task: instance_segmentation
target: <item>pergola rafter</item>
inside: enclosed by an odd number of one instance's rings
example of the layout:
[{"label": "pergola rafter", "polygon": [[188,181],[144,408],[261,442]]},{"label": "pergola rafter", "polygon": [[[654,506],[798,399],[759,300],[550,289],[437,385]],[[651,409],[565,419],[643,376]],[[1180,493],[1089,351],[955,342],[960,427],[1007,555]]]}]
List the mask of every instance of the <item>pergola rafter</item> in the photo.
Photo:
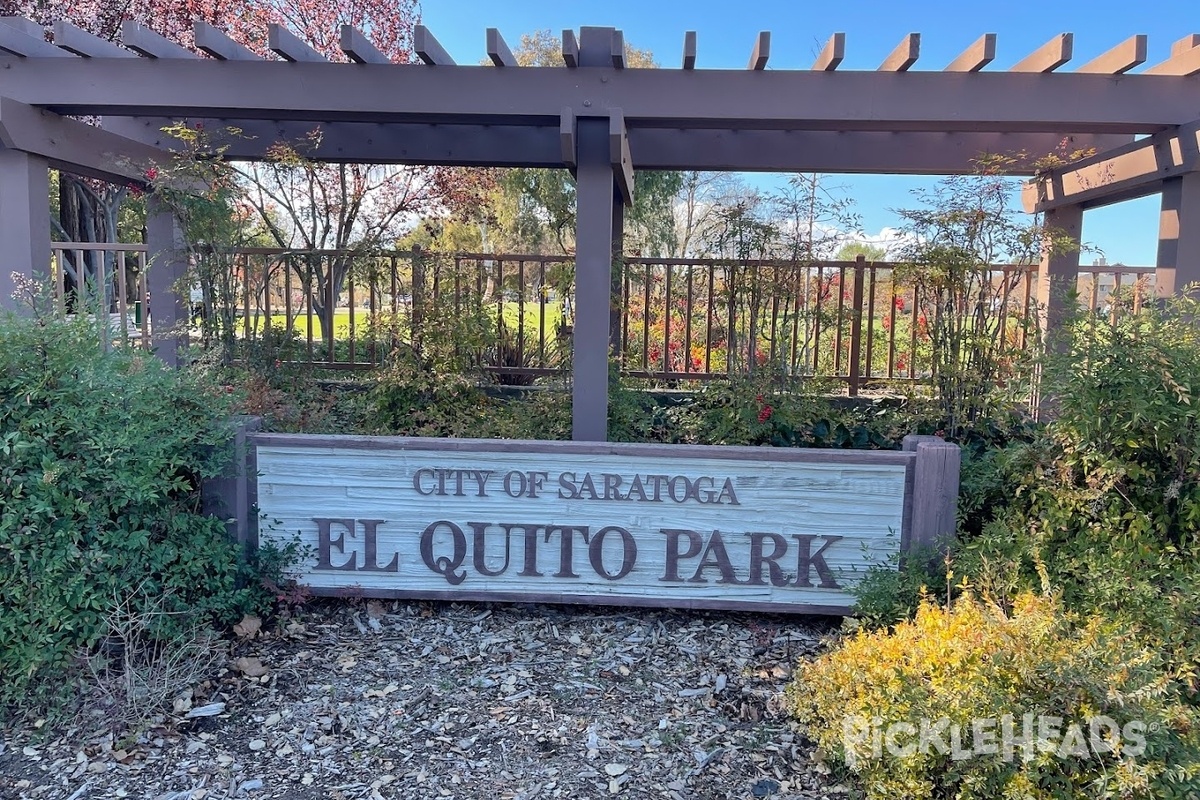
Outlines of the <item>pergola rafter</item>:
[{"label": "pergola rafter", "polygon": [[[261,57],[208,24],[196,23],[195,40],[203,58],[135,24],[123,25],[123,47],[98,39],[68,25],[56,25],[53,45],[43,40],[41,26],[10,17],[0,26],[0,131],[0,177],[0,208],[38,201],[37,164],[97,170],[117,156],[111,175],[136,180],[135,166],[179,148],[160,128],[177,120],[200,121],[212,133],[234,126],[248,135],[225,141],[227,158],[261,159],[279,139],[297,141],[317,127],[322,136],[311,157],[328,161],[476,166],[569,167],[578,177],[575,436],[583,439],[604,438],[611,268],[619,252],[623,205],[632,201],[635,168],[953,174],[972,172],[981,153],[1026,153],[1013,172],[1031,174],[1037,157],[1058,150],[1095,150],[1096,156],[1035,178],[1028,204],[1077,237],[1083,207],[1165,189],[1179,232],[1173,247],[1159,247],[1179,276],[1200,278],[1200,194],[1196,182],[1196,121],[1200,104],[1200,36],[1181,38],[1168,58],[1146,69],[1147,38],[1134,35],[1072,72],[1064,69],[1074,55],[1074,36],[1064,32],[1004,72],[984,69],[997,57],[997,37],[986,33],[941,72],[916,69],[922,37],[910,33],[875,71],[845,70],[846,36],[833,34],[810,70],[767,70],[772,35],[761,31],[743,70],[699,70],[695,31],[685,34],[681,69],[631,69],[621,30],[588,27],[562,33],[563,68],[521,68],[496,28],[485,31],[488,66],[459,66],[424,26],[413,32],[417,64],[393,64],[361,31],[345,25],[339,33],[347,64],[329,60],[281,26],[269,28],[267,47],[279,60]],[[39,242],[16,242],[29,214],[17,214],[1,227],[0,247],[10,261],[39,270],[46,250]],[[1072,281],[1078,256],[1052,258],[1043,264],[1042,299],[1053,310],[1065,302],[1054,293]],[[68,115],[102,115],[105,130],[82,130]],[[158,219],[150,228],[166,243],[171,230]]]}]

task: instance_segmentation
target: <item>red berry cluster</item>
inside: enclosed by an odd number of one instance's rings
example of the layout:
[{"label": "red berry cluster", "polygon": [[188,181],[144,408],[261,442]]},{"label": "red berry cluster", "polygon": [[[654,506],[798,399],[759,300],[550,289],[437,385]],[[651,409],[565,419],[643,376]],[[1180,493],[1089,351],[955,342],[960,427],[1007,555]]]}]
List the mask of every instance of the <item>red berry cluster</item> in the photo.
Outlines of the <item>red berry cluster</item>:
[{"label": "red berry cluster", "polygon": [[773,408],[764,401],[764,396],[760,394],[755,398],[759,406],[758,421],[760,423],[764,423],[769,419],[773,412]]}]

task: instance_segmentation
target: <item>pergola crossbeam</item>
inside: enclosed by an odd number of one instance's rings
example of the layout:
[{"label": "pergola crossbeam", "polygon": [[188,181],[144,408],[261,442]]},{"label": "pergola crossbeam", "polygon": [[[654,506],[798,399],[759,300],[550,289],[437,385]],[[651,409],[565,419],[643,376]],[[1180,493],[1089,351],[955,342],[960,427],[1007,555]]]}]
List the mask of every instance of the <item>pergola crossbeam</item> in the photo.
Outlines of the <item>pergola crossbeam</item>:
[{"label": "pergola crossbeam", "polygon": [[1042,212],[1070,205],[1096,207],[1151,194],[1159,190],[1164,180],[1200,171],[1200,120],[1099,154],[1040,176],[1023,187],[1023,205],[1028,212]]},{"label": "pergola crossbeam", "polygon": [[1142,74],[1149,75],[1178,76],[1191,76],[1200,74],[1200,47],[1194,47],[1189,49],[1182,49],[1176,54],[1162,62],[1145,70]]},{"label": "pergola crossbeam", "polygon": [[747,69],[760,71],[765,69],[769,59],[770,53],[770,41],[771,35],[769,31],[760,31],[756,37],[754,46],[748,62]]},{"label": "pergola crossbeam", "polygon": [[845,51],[845,34],[840,32],[832,35],[817,58],[812,67],[812,71],[821,71],[832,72],[839,66],[844,59]]},{"label": "pergola crossbeam", "polygon": [[625,206],[632,206],[634,189],[634,170],[629,141],[624,120],[618,109],[613,111],[610,117],[609,130],[609,138],[610,158],[613,168],[614,180]]},{"label": "pergola crossbeam", "polygon": [[1071,60],[1073,52],[1073,33],[1063,33],[1053,38],[1033,53],[1013,66],[1009,71],[1021,73],[1045,73],[1052,72]]},{"label": "pergola crossbeam", "polygon": [[20,151],[44,158],[54,167],[85,176],[112,182],[145,184],[145,170],[151,165],[168,161],[171,153],[79,121],[59,116],[10,99],[0,97],[0,143],[7,149]]},{"label": "pergola crossbeam", "polygon": [[66,22],[58,21],[53,24],[54,45],[84,58],[137,58],[136,54],[129,51]]},{"label": "pergola crossbeam", "polygon": [[[1059,147],[1064,137],[1058,134],[837,132],[829,131],[739,131],[651,128],[627,128],[636,168],[671,170],[693,169],[774,172],[842,172],[916,174],[968,174],[977,170],[975,161],[982,153],[1032,153],[1028,161],[1011,165],[1013,175],[1032,175],[1036,158]],[[324,161],[451,166],[572,167],[575,151],[575,115],[571,108],[562,108],[555,124],[542,127],[507,125],[444,125],[417,123],[327,123],[320,126],[321,137],[309,157]],[[269,158],[272,143],[306,141],[314,127],[311,123],[189,117],[188,124],[199,122],[230,159],[252,160]],[[173,121],[167,118],[116,118],[104,118],[105,127],[158,148],[179,149],[183,146],[162,131]],[[1107,150],[1128,143],[1129,137],[1107,135],[1078,135],[1067,139],[1071,149]],[[241,135],[224,136],[226,129],[237,129]]]},{"label": "pergola crossbeam", "polygon": [[562,33],[562,39],[561,52],[564,65],[568,68],[576,68],[579,64],[579,45],[577,39],[573,30],[565,29]]},{"label": "pergola crossbeam", "polygon": [[1188,50],[1195,48],[1200,47],[1200,33],[1193,33],[1181,38],[1172,44],[1171,56],[1177,56]]},{"label": "pergola crossbeam", "polygon": [[258,62],[262,61],[257,54],[228,37],[224,32],[209,23],[198,19],[194,24],[194,36],[197,47],[214,58],[221,61],[249,61]]},{"label": "pergola crossbeam", "polygon": [[918,60],[920,52],[920,41],[921,37],[919,33],[909,33],[880,66],[878,71],[893,72],[905,72]]},{"label": "pergola crossbeam", "polygon": [[43,26],[33,21],[21,16],[0,16],[0,24],[7,25],[18,30],[27,35],[33,38],[44,41],[44,36],[45,30]]},{"label": "pergola crossbeam", "polygon": [[611,40],[611,62],[613,67],[617,69],[624,69],[626,65],[626,49],[623,32],[619,30],[613,30]]},{"label": "pergola crossbeam", "polygon": [[693,70],[695,67],[697,52],[697,36],[696,31],[685,31],[682,65],[682,69],[687,70]]},{"label": "pergola crossbeam", "polygon": [[24,58],[77,58],[74,54],[44,41],[40,36],[34,37],[26,26],[20,24],[20,18],[6,17],[0,27],[0,51]]},{"label": "pergola crossbeam", "polygon": [[326,62],[326,58],[286,28],[279,24],[273,23],[268,26],[268,48],[286,61],[291,62]]},{"label": "pergola crossbeam", "polygon": [[1135,73],[1115,82],[1111,76],[1063,73],[1053,77],[1008,72],[987,75],[986,87],[959,74],[916,71],[900,75],[870,71],[853,72],[705,70],[702,85],[686,70],[595,70],[581,76],[564,69],[515,70],[397,65],[360,70],[338,63],[214,62],[207,59],[2,59],[5,94],[18,100],[69,115],[209,117],[327,122],[435,122],[449,124],[554,124],[565,105],[582,114],[622,107],[628,127],[736,129],[1104,133],[1151,133],[1195,119],[1195,109],[1182,102],[1177,82]]},{"label": "pergola crossbeam", "polygon": [[144,57],[156,59],[162,58],[189,59],[194,59],[199,57],[192,52],[152,30],[133,21],[123,21],[121,31],[121,37],[123,46]]},{"label": "pergola crossbeam", "polygon": [[486,48],[488,56],[494,66],[501,67],[518,67],[518,62],[497,28],[487,28],[486,33]]},{"label": "pergola crossbeam", "polygon": [[413,50],[424,64],[432,66],[454,66],[455,62],[425,25],[415,25],[413,35]]},{"label": "pergola crossbeam", "polygon": [[[576,120],[573,111],[565,107],[560,114],[559,139],[560,157],[563,164],[573,171],[576,165]],[[532,148],[526,151],[529,156],[533,155]]]},{"label": "pergola crossbeam", "polygon": [[1108,74],[1115,75],[1122,74],[1145,62],[1147,57],[1147,36],[1143,34],[1133,36],[1080,67],[1075,71],[1081,73]]},{"label": "pergola crossbeam", "polygon": [[339,46],[351,61],[358,64],[391,64],[390,59],[375,47],[373,43],[358,29],[350,25],[342,25],[340,29]]},{"label": "pergola crossbeam", "polygon": [[944,72],[977,72],[994,60],[996,56],[996,45],[997,37],[995,33],[988,33],[983,35],[946,67]]}]

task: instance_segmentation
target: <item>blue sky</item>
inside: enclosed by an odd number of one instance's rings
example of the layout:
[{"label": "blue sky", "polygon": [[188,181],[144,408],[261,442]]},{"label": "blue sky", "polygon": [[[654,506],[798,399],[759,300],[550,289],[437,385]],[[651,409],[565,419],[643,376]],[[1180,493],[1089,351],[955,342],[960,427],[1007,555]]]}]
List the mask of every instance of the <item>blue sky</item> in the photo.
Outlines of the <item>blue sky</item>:
[{"label": "blue sky", "polygon": [[[651,50],[663,66],[678,65],[685,30],[698,31],[698,68],[744,68],[758,30],[772,30],[770,69],[807,69],[830,35],[840,31],[846,33],[846,58],[840,69],[875,69],[908,32],[921,32],[922,54],[914,69],[941,69],[983,33],[996,33],[998,56],[989,69],[1004,70],[1060,32],[1074,32],[1074,60],[1063,69],[1070,70],[1136,33],[1148,34],[1149,65],[1167,58],[1173,41],[1200,30],[1200,4],[1193,0],[1160,0],[1148,6],[1123,0],[1041,0],[1008,0],[1004,3],[932,0],[846,0],[832,3],[815,0],[758,0],[741,3],[718,3],[711,0],[487,0],[423,0],[423,21],[459,63],[476,63],[485,57],[485,28],[496,26],[512,45],[525,33],[545,28],[555,32],[584,25],[611,25],[622,29],[629,45]],[[1086,212],[1083,239],[1103,252],[1111,263],[1153,265],[1157,237],[1158,197],[1154,196]],[[835,182],[848,188],[868,234],[898,224],[890,209],[913,206],[910,189],[933,183],[932,179],[900,176],[839,176]]]}]

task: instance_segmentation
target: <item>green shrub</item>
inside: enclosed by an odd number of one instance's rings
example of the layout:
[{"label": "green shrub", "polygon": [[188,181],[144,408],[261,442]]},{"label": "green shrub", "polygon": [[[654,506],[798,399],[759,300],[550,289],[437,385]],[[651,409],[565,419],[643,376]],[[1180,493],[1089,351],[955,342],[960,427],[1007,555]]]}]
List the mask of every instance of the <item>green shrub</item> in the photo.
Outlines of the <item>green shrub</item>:
[{"label": "green shrub", "polygon": [[36,704],[71,692],[71,683],[62,679],[105,631],[105,618],[115,604],[134,609],[144,600],[169,598],[168,612],[188,612],[193,621],[237,619],[261,594],[240,579],[239,549],[231,544],[221,521],[200,514],[198,486],[203,479],[216,474],[227,457],[226,392],[184,372],[173,371],[149,354],[135,349],[104,349],[98,330],[86,321],[62,322],[44,317],[0,317],[0,643],[0,708],[19,702]]},{"label": "green shrub", "polygon": [[[787,695],[789,706],[821,748],[871,798],[979,798],[1192,798],[1200,791],[1200,714],[1180,699],[1156,652],[1142,644],[1129,630],[1096,617],[1079,622],[1064,614],[1055,600],[1027,593],[1015,599],[1011,615],[966,593],[950,610],[929,601],[920,606],[914,620],[900,623],[891,632],[860,633],[813,662],[801,665]],[[1016,738],[1035,733],[1026,746]],[[1006,748],[1004,725],[1012,725]],[[960,731],[956,755],[953,729]]]},{"label": "green shrub", "polygon": [[1161,646],[1171,669],[1196,691],[1200,652],[1200,490],[1200,330],[1195,323],[1200,307],[1193,299],[1181,299],[1164,309],[1148,308],[1113,323],[1102,317],[1082,317],[1072,326],[1067,348],[1047,363],[1045,386],[1055,416],[1034,445],[1013,451],[999,483],[1011,500],[991,505],[1002,509],[962,551],[960,567],[999,598],[1024,588],[1054,587],[1071,610],[1124,620]]}]

